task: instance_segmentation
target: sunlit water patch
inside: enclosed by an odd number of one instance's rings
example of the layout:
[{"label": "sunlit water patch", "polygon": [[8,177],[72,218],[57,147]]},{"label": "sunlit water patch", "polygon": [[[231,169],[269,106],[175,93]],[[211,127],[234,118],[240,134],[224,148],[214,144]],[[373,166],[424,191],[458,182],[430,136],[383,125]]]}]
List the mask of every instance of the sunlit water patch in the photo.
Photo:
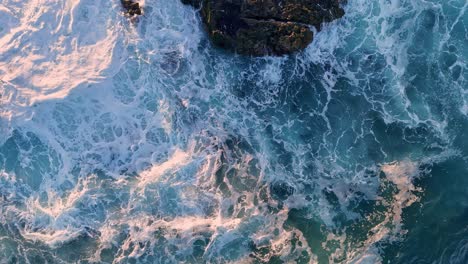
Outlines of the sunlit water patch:
[{"label": "sunlit water patch", "polygon": [[306,50],[298,54],[280,58],[245,58],[211,47],[195,10],[176,1],[148,0],[143,3],[144,15],[131,21],[122,15],[119,1],[7,1],[0,4],[0,263],[410,263],[463,263],[467,262],[467,135],[467,3],[461,0],[445,1],[396,0],[390,1],[347,1],[345,18],[325,26]]}]

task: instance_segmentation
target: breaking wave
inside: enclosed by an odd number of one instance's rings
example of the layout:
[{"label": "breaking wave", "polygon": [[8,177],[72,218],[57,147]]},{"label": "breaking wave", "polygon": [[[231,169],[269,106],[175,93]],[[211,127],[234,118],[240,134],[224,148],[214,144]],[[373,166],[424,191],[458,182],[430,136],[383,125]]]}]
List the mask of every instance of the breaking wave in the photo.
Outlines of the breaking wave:
[{"label": "breaking wave", "polygon": [[[204,34],[195,10],[176,1],[150,0],[143,1],[144,15],[136,20],[129,20],[121,14],[120,1],[94,0],[2,0],[0,8],[0,263],[378,263],[415,261],[463,263],[468,260],[466,219],[449,210],[445,219],[456,219],[456,231],[441,226],[439,237],[451,242],[445,245],[433,245],[433,255],[421,253],[410,245],[426,234],[414,223],[442,213],[445,195],[453,187],[454,199],[466,198],[466,190],[456,186],[466,186],[468,110],[467,75],[467,2],[461,0],[445,1],[403,0],[350,0],[345,6],[346,14],[343,19],[326,25],[304,52],[286,57],[248,58],[229,54],[212,47]],[[467,204],[444,202],[462,213],[468,209]],[[444,192],[437,189],[438,183],[448,187]],[[395,247],[403,248],[397,255]]]}]

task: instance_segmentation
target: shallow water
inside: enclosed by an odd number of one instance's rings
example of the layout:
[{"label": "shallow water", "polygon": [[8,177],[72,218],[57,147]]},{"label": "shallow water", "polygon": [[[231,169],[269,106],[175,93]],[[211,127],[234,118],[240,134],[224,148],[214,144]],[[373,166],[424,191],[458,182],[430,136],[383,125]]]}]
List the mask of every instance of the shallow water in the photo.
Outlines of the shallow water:
[{"label": "shallow water", "polygon": [[94,0],[1,0],[0,9],[0,263],[464,263],[468,262],[468,87],[467,2],[462,0],[348,0],[345,18],[326,25],[305,52],[281,58],[245,58],[221,51],[210,45],[195,10],[176,1],[147,0],[143,3],[145,15],[131,22],[121,14],[120,1]]}]

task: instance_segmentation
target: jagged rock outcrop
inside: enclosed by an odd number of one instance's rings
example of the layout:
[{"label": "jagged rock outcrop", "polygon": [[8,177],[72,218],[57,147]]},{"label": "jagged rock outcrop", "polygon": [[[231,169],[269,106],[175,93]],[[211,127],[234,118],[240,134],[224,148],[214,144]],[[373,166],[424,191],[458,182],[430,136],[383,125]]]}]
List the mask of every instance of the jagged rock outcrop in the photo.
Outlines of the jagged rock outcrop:
[{"label": "jagged rock outcrop", "polygon": [[314,35],[309,26],[313,26],[320,30],[322,22],[329,22],[344,15],[344,10],[339,6],[340,0],[180,0],[185,4],[189,4],[200,9],[201,16],[212,42],[221,47],[243,54],[256,56],[289,54],[303,49],[311,43]]},{"label": "jagged rock outcrop", "polygon": [[125,12],[125,14],[131,17],[138,15],[142,15],[142,10],[138,2],[136,2],[132,0],[121,0],[122,7],[124,8]]}]

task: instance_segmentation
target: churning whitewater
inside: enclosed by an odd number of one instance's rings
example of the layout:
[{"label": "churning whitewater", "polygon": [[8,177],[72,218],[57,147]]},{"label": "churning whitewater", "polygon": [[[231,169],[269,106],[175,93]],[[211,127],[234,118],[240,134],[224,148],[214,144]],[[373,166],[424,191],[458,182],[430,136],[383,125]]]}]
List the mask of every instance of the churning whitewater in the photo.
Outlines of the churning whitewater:
[{"label": "churning whitewater", "polygon": [[468,263],[468,13],[466,0],[349,0],[343,4],[346,14],[342,19],[326,24],[305,51],[282,57],[251,58],[226,52],[211,45],[196,10],[175,0],[140,0],[144,13],[141,17],[130,19],[123,15],[120,0],[0,0],[0,263]]}]

